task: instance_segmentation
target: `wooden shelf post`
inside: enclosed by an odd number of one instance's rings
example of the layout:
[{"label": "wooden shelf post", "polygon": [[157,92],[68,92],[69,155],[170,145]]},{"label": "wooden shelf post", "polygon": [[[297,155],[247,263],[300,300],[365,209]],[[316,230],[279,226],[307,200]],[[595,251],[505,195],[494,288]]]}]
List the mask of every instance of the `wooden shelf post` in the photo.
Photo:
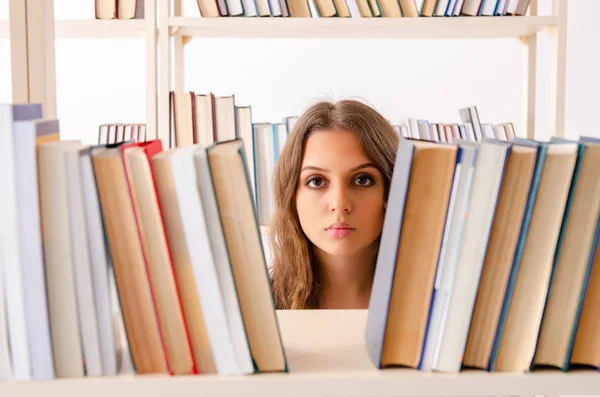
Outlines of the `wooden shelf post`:
[{"label": "wooden shelf post", "polygon": [[551,35],[553,55],[552,85],[551,90],[551,106],[550,113],[552,117],[551,122],[551,136],[564,137],[565,133],[566,80],[567,54],[567,34],[568,4],[568,0],[553,0],[553,15],[558,18],[557,24],[551,28]]},{"label": "wooden shelf post", "polygon": [[12,102],[17,103],[41,103],[44,117],[49,118],[57,118],[56,95],[55,58],[54,0],[9,0],[10,20],[11,65],[12,69]]}]

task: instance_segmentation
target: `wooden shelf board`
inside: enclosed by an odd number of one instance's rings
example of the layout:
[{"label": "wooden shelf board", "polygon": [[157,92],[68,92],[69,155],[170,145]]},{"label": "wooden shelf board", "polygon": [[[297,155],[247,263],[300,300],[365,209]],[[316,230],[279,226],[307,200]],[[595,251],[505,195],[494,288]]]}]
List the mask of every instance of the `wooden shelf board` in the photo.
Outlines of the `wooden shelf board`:
[{"label": "wooden shelf board", "polygon": [[[90,20],[57,20],[55,23],[55,34],[56,38],[135,38],[142,37],[145,27],[145,20],[138,19],[132,20],[99,20],[94,19]],[[5,19],[0,20],[0,38],[9,38],[9,21]]]},{"label": "wooden shelf board", "polygon": [[169,24],[172,34],[196,37],[275,38],[320,38],[411,39],[474,38],[486,39],[518,37],[532,35],[557,24],[557,17],[551,16],[532,17],[526,16],[509,16],[507,17],[459,17],[437,18],[326,18],[207,18],[169,17]]},{"label": "wooden shelf board", "polygon": [[278,318],[290,370],[288,374],[265,374],[242,376],[158,376],[150,375],[140,376],[126,375],[107,378],[68,379],[46,382],[0,382],[0,395],[25,397],[50,396],[73,397],[83,395],[121,397],[139,395],[146,397],[173,396],[254,396],[269,397],[302,396],[346,397],[411,396],[447,397],[560,395],[595,396],[600,395],[600,372],[594,370],[563,373],[559,371],[541,371],[527,374],[489,373],[482,371],[467,371],[456,374],[425,373],[410,369],[394,369],[376,370],[368,358],[364,338],[364,331],[367,315],[365,310],[321,310],[317,311],[278,311]]},{"label": "wooden shelf board", "polygon": [[135,38],[142,37],[145,26],[145,20],[117,20],[95,20],[57,20],[55,26],[55,34],[57,38]]}]

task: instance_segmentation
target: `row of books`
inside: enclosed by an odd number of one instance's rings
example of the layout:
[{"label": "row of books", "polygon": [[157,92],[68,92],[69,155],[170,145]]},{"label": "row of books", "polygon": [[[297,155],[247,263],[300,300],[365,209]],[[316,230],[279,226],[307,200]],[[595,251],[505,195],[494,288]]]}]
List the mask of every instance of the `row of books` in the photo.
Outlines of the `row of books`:
[{"label": "row of books", "polygon": [[145,12],[145,0],[95,0],[95,19],[143,19]]},{"label": "row of books", "polygon": [[428,120],[409,118],[408,123],[393,125],[396,131],[401,137],[439,142],[451,142],[455,139],[461,139],[473,141],[480,141],[484,138],[505,141],[510,141],[517,136],[512,122],[494,124],[486,123],[480,124],[478,129],[477,124],[472,122],[450,123],[433,123]]},{"label": "row of books", "polygon": [[273,211],[272,194],[272,179],[276,162],[288,136],[298,118],[297,116],[284,117],[280,123],[253,122],[251,106],[236,104],[235,95],[217,96],[212,93],[198,94],[193,91],[183,92],[174,92],[170,92],[170,112],[171,128],[169,136],[169,147],[182,147],[199,144],[206,147],[218,142],[222,142],[238,138],[244,140],[247,164],[254,200],[257,208],[260,225],[269,225]]},{"label": "row of books", "polygon": [[[170,96],[170,120],[169,147],[179,147],[200,144],[206,147],[214,143],[239,138],[245,142],[246,146],[247,165],[260,225],[268,226],[273,214],[272,185],[273,175],[278,158],[288,136],[299,116],[284,116],[279,123],[257,122],[253,120],[251,105],[237,105],[235,95],[217,96],[212,93],[200,94],[193,91],[181,92],[171,91]],[[455,139],[463,139],[478,142],[485,138],[511,141],[516,135],[512,122],[496,124],[482,123],[476,105],[459,109],[460,123],[434,123],[424,119],[408,118],[405,123],[393,125],[398,134],[403,137],[438,142],[450,142]]]},{"label": "row of books", "polygon": [[381,240],[367,322],[366,337],[369,354],[376,367],[407,366],[426,371],[456,372],[469,368],[491,371],[525,372],[541,368],[554,368],[564,371],[579,367],[599,369],[600,365],[600,255],[597,251],[600,234],[600,139],[582,137],[577,141],[553,138],[548,143],[517,138],[507,142],[485,138],[477,143],[455,138],[450,144],[400,138]]},{"label": "row of books", "polygon": [[531,0],[197,0],[201,17],[289,17],[312,18],[335,17],[369,18],[374,17],[441,17],[464,16],[503,16],[507,15],[518,16],[526,15]]},{"label": "row of books", "polygon": [[103,124],[99,126],[97,144],[109,144],[132,140],[138,142],[142,142],[146,141],[146,125],[141,123],[113,123],[109,124]]},{"label": "row of books", "polygon": [[211,374],[229,375],[287,371],[287,363],[279,332],[265,258],[252,199],[242,139],[163,150],[161,140],[86,145],[77,140],[61,140],[57,120],[43,120],[40,105],[0,105],[0,203],[1,234],[0,303],[0,379],[31,380],[115,375],[121,373]]}]

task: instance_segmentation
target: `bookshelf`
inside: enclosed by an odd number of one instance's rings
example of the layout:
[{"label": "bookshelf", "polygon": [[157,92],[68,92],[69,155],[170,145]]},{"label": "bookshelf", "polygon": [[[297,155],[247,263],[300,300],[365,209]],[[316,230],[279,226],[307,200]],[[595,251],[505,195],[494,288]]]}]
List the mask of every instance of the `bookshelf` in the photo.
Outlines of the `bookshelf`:
[{"label": "bookshelf", "polygon": [[383,397],[388,396],[472,397],[479,396],[522,396],[597,395],[600,391],[600,375],[595,371],[582,371],[565,374],[558,371],[535,372],[526,374],[510,373],[487,373],[483,371],[467,371],[456,374],[424,373],[409,369],[397,368],[378,371],[369,361],[364,343],[364,329],[367,317],[367,310],[320,310],[316,311],[278,311],[278,318],[291,373],[282,373],[229,377],[208,375],[171,377],[146,375],[142,376],[125,375],[109,378],[66,379],[49,382],[12,382],[0,383],[0,392],[4,395],[17,395],[21,397],[31,397],[40,395],[69,397],[81,395],[118,397],[133,395],[143,395],[147,397],[157,397],[169,394],[183,397],[200,395],[221,396],[261,396],[266,397],[307,396]]},{"label": "bookshelf", "polygon": [[[62,39],[104,39],[127,38],[144,38],[145,32],[145,20],[83,20],[85,19],[78,20],[55,20],[55,37]],[[9,38],[9,20],[0,20],[0,38]]]},{"label": "bookshelf", "polygon": [[[140,394],[149,397],[166,395],[189,396],[201,394],[230,396],[247,395],[276,396],[467,396],[515,396],[600,395],[600,375],[595,371],[574,371],[566,373],[550,370],[524,374],[465,371],[458,374],[426,373],[408,369],[377,370],[368,359],[364,339],[367,311],[279,311],[278,316],[291,372],[287,374],[267,374],[233,377],[203,376],[138,376],[128,375],[106,378],[63,379],[50,382],[0,382],[0,395],[37,396],[41,394],[49,396],[109,395],[116,397]],[[137,38],[145,40],[147,83],[147,138],[167,138],[169,129],[168,91],[184,89],[184,45],[192,38],[199,39],[211,37],[233,38],[254,37],[258,38],[371,39],[480,39],[513,38],[523,44],[525,81],[522,99],[525,112],[524,129],[529,137],[534,137],[536,109],[537,39],[539,33],[549,33],[554,44],[552,86],[554,90],[552,107],[553,135],[564,136],[567,0],[554,0],[553,15],[538,17],[536,1],[532,0],[529,17],[471,17],[396,19],[375,18],[369,19],[222,18],[214,19],[181,17],[181,0],[149,0],[145,0],[145,20],[55,20],[55,33],[57,38]],[[10,37],[10,21],[0,19],[0,37]]]},{"label": "bookshelf", "polygon": [[357,18],[353,19],[335,18],[321,18],[317,19],[299,18],[260,19],[254,18],[203,18],[173,17],[169,18],[170,34],[191,37],[211,37],[278,38],[357,39],[361,38],[378,39],[468,39],[514,38],[533,35],[556,25],[558,20],[555,16],[509,17],[491,19],[466,17],[438,18]]},{"label": "bookshelf", "polygon": [[[520,135],[534,138],[537,108],[536,103],[536,86],[538,62],[552,64],[551,87],[551,105],[547,115],[551,121],[550,136],[565,136],[565,98],[567,35],[567,0],[552,0],[552,14],[539,17],[537,0],[531,0],[528,16],[478,17],[389,18],[217,18],[183,17],[181,11],[181,0],[159,0],[160,10],[173,10],[169,12],[161,11],[159,18],[159,45],[161,53],[158,81],[159,103],[159,136],[166,142],[169,129],[169,90],[184,91],[184,66],[185,44],[195,38],[262,38],[285,39],[303,38],[318,39],[416,39],[431,40],[454,39],[486,39],[513,38],[522,44],[524,81],[522,91],[523,121],[517,124]],[[543,33],[550,37],[553,51],[549,59],[538,59],[538,35]]]}]

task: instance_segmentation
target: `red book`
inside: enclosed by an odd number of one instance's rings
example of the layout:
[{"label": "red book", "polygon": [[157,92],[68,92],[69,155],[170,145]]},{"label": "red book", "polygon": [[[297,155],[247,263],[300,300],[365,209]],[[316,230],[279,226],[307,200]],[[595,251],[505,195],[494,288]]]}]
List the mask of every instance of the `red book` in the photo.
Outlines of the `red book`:
[{"label": "red book", "polygon": [[172,262],[172,257],[167,238],[165,226],[163,222],[154,176],[151,165],[152,157],[163,150],[161,139],[152,141],[127,144],[121,146],[121,151],[129,187],[129,191],[134,210],[151,292],[164,350],[170,373],[175,375],[184,374],[197,374],[188,333]]}]

